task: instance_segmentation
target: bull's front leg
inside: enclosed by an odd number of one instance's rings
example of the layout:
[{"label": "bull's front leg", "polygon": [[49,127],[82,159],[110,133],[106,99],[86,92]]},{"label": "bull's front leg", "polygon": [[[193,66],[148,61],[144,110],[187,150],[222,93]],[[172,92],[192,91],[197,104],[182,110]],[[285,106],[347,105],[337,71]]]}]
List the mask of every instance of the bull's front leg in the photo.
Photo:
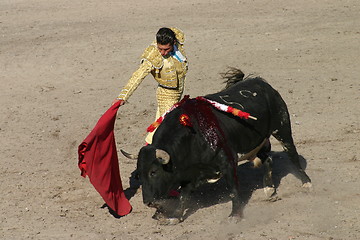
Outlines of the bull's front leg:
[{"label": "bull's front leg", "polygon": [[232,201],[232,210],[230,216],[239,219],[243,218],[243,212],[245,205],[247,201],[245,197],[242,193],[240,189],[239,181],[237,177],[236,171],[236,167],[231,165],[228,169],[226,176],[226,180],[230,190],[231,190],[230,197]]}]

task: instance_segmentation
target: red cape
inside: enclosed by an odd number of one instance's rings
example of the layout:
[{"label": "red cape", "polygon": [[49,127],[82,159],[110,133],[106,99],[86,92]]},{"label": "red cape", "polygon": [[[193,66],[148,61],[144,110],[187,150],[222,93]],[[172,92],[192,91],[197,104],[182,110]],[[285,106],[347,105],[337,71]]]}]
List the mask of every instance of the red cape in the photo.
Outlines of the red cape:
[{"label": "red cape", "polygon": [[108,109],[98,121],[94,128],[81,144],[78,146],[78,165],[81,171],[81,176],[85,177],[88,176],[92,184],[102,197],[108,206],[120,216],[124,216],[131,212],[132,208],[124,193],[120,176],[119,166],[115,140],[114,133],[114,126],[117,112],[120,105],[119,101]]}]

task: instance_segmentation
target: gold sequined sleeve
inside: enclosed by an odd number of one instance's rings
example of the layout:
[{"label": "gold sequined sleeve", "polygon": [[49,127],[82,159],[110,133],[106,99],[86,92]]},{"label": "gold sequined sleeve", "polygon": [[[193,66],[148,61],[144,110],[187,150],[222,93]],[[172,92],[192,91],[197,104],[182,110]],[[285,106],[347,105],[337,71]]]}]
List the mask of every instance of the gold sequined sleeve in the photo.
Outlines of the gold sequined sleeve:
[{"label": "gold sequined sleeve", "polygon": [[117,98],[117,99],[127,101],[129,97],[130,97],[140,84],[146,76],[150,73],[153,68],[153,66],[149,61],[145,60],[144,59],[140,66],[132,75],[128,82],[122,90]]}]

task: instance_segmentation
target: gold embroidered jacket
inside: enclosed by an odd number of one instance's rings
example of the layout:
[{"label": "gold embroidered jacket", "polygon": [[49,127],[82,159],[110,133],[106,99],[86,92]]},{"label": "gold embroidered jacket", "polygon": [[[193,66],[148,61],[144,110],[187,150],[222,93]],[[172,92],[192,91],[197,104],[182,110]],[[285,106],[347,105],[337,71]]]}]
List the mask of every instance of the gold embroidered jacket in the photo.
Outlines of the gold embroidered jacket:
[{"label": "gold embroidered jacket", "polygon": [[[147,47],[141,56],[141,63],[139,67],[132,75],[128,82],[122,90],[118,97],[118,99],[126,101],[132,94],[137,88],[146,76],[151,73],[160,86],[167,89],[177,89],[182,91],[184,86],[184,81],[187,70],[187,61],[186,59],[182,62],[171,56],[163,57],[159,51],[157,47],[156,40],[151,45]],[[186,58],[185,53],[183,48],[184,40],[184,33],[180,30],[176,28],[170,28],[174,31],[177,41],[176,46],[183,56]]]}]

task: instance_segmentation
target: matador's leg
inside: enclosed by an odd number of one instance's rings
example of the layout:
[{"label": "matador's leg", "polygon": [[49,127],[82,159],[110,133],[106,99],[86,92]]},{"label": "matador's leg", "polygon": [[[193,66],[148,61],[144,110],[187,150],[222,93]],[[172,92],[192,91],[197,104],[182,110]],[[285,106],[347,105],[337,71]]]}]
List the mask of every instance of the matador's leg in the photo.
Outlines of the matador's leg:
[{"label": "matador's leg", "polygon": [[[180,92],[178,89],[167,89],[160,86],[157,89],[156,93],[158,106],[157,109],[156,116],[155,120],[156,120],[161,116],[175,104],[175,103],[179,102],[182,94],[182,88]],[[152,138],[156,130],[148,134],[145,140],[148,144],[152,144]]]}]

